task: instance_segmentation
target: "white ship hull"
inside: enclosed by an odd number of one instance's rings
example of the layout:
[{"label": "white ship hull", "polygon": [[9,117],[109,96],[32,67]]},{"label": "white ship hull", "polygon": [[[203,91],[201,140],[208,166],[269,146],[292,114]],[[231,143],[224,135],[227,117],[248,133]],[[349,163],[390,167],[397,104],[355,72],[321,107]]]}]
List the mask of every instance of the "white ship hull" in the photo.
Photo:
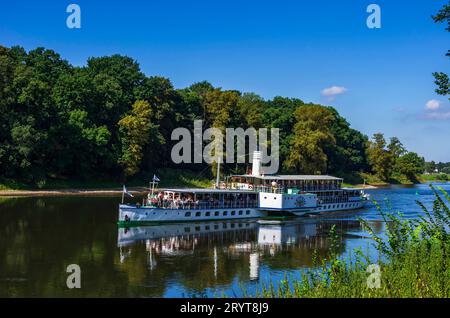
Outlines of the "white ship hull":
[{"label": "white ship hull", "polygon": [[128,223],[132,223],[136,222],[140,223],[145,222],[191,222],[202,221],[227,220],[234,220],[266,217],[268,215],[256,208],[227,208],[202,210],[190,209],[169,209],[165,208],[139,207],[128,205],[120,205],[119,210],[119,222]]},{"label": "white ship hull", "polygon": [[261,218],[269,216],[275,212],[283,212],[288,215],[301,216],[316,214],[325,214],[330,212],[356,210],[363,208],[367,200],[356,201],[343,203],[334,203],[322,204],[315,208],[305,208],[280,210],[276,209],[258,208],[234,208],[205,210],[167,209],[143,207],[138,208],[130,205],[120,205],[119,212],[119,222],[125,224],[139,223],[178,222],[212,221],[221,220],[233,220],[257,218]]},{"label": "white ship hull", "polygon": [[356,210],[364,207],[367,201],[365,200],[362,200],[358,201],[352,201],[341,203],[332,203],[322,204],[317,208],[316,212],[320,214],[331,212],[340,211]]}]

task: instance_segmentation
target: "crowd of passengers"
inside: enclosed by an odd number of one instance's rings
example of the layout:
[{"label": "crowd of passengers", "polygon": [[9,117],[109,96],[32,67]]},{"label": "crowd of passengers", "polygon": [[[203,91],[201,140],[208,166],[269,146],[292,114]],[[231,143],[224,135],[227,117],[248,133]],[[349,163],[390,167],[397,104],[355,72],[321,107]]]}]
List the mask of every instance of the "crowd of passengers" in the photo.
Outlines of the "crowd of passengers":
[{"label": "crowd of passengers", "polygon": [[147,200],[147,205],[163,208],[189,209],[192,208],[219,208],[223,207],[227,208],[236,207],[250,207],[256,204],[256,199],[247,199],[241,194],[237,194],[233,196],[227,196],[220,200],[210,195],[204,195],[198,197],[188,193],[184,194],[179,194],[160,192],[158,194],[154,195],[149,194]]}]

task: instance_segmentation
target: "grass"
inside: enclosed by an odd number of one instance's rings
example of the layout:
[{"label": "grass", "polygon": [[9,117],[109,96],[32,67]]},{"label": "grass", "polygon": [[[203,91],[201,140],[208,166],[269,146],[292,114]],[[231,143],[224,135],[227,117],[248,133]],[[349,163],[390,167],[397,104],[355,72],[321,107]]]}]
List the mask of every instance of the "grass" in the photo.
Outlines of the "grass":
[{"label": "grass", "polygon": [[411,185],[420,183],[424,183],[432,181],[450,181],[450,175],[443,174],[429,175],[420,175],[412,177],[408,177],[402,174],[396,173],[392,174],[388,181],[380,179],[375,175],[367,173],[360,172],[348,175],[338,175],[342,177],[347,183],[342,184],[346,187],[356,187],[362,185],[365,179],[366,185],[379,186],[386,186],[394,184],[401,185]]},{"label": "grass", "polygon": [[[26,182],[18,180],[4,179],[0,179],[0,190],[54,190],[77,189],[88,189],[92,190],[103,189],[113,189],[122,188],[123,181],[110,179],[100,180],[99,179],[93,180],[60,179],[48,178],[39,182],[35,183]],[[193,187],[206,188],[212,186],[212,180],[205,177],[200,176],[196,173],[188,170],[174,169],[162,169],[156,173],[161,181],[159,187]],[[141,176],[125,181],[127,187],[148,187],[153,175],[151,176]]]},{"label": "grass", "polygon": [[162,169],[158,172],[158,176],[161,181],[159,185],[161,187],[184,187],[205,188],[209,188],[213,186],[213,182],[210,178],[204,177],[199,174],[188,170],[178,169]]},{"label": "grass", "polygon": [[419,176],[419,180],[424,183],[427,182],[443,182],[450,181],[450,174],[440,173],[436,173],[432,174],[423,174]]},{"label": "grass", "polygon": [[[275,285],[273,281],[266,285],[262,285],[254,296],[263,297],[292,298],[307,297],[321,298],[326,297],[359,298],[364,297],[402,298],[406,297],[411,298],[434,297],[445,298],[450,297],[450,210],[448,206],[450,199],[448,194],[440,188],[440,193],[431,186],[435,196],[432,212],[428,210],[422,203],[418,202],[424,212],[424,216],[414,220],[404,219],[401,215],[383,212],[378,206],[380,212],[387,225],[386,239],[377,236],[366,221],[360,220],[369,233],[378,252],[376,265],[379,270],[379,288],[375,288],[367,282],[374,283],[372,265],[370,260],[372,255],[364,254],[359,250],[353,251],[354,259],[347,259],[339,258],[333,243],[330,249],[328,258],[320,261],[316,268],[303,271],[300,278],[286,277]],[[334,228],[330,234],[333,241],[337,243],[337,236]]]},{"label": "grass", "polygon": [[31,183],[25,182],[18,180],[11,180],[9,179],[0,181],[0,190],[53,190],[76,189],[106,189],[121,188],[121,182],[107,180],[103,181],[99,180],[93,181],[87,181],[68,179],[70,180],[54,179],[46,179],[45,181],[41,181],[37,183]]}]

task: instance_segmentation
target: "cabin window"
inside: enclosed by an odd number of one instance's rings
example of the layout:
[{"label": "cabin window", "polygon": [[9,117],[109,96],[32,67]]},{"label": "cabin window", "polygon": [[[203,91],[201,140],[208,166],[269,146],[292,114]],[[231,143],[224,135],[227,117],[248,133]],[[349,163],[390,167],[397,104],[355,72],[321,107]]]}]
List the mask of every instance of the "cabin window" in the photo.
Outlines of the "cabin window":
[{"label": "cabin window", "polygon": [[236,213],[236,211],[231,211],[231,215],[234,216]]},{"label": "cabin window", "polygon": [[210,230],[210,227],[209,226],[205,226],[205,230]]},{"label": "cabin window", "polygon": [[198,231],[202,231],[201,230],[200,226],[196,226],[198,227],[195,227],[195,231],[200,232]]},{"label": "cabin window", "polygon": [[235,224],[233,222],[230,226],[231,228],[235,228]]},{"label": "cabin window", "polygon": [[196,217],[200,217],[201,216],[201,212],[196,212]]},{"label": "cabin window", "polygon": [[214,225],[214,229],[217,230],[219,229],[219,226],[218,225]]},{"label": "cabin window", "polygon": [[210,215],[210,212],[206,212],[205,215],[207,217],[211,216]]},{"label": "cabin window", "polygon": [[189,228],[191,227],[185,227],[184,230],[184,232],[189,233],[191,229]]},{"label": "cabin window", "polygon": [[239,212],[239,215],[243,215],[243,211],[241,209]]},{"label": "cabin window", "polygon": [[214,216],[219,216],[219,212],[217,210],[214,214]]},{"label": "cabin window", "polygon": [[223,214],[223,216],[227,216],[228,212],[226,211],[224,211]]},{"label": "cabin window", "polygon": [[246,215],[250,215],[250,210],[246,210]]},{"label": "cabin window", "polygon": [[190,217],[191,216],[191,212],[186,212],[185,215],[185,217]]}]

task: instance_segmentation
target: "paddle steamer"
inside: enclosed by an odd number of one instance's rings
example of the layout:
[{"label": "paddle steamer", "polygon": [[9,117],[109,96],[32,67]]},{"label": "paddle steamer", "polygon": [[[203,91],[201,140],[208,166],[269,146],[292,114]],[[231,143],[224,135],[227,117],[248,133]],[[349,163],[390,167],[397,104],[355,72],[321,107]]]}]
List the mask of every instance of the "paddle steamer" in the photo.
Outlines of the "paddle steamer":
[{"label": "paddle steamer", "polygon": [[252,170],[252,174],[236,175],[231,175],[222,183],[217,182],[214,189],[166,189],[155,192],[155,179],[147,199],[141,204],[131,205],[122,203],[119,207],[119,224],[124,225],[158,222],[186,222],[262,218],[270,216],[299,216],[345,210],[353,210],[362,208],[369,198],[363,190],[342,188],[343,179],[331,176],[309,175],[261,175],[261,152],[254,152]]}]

